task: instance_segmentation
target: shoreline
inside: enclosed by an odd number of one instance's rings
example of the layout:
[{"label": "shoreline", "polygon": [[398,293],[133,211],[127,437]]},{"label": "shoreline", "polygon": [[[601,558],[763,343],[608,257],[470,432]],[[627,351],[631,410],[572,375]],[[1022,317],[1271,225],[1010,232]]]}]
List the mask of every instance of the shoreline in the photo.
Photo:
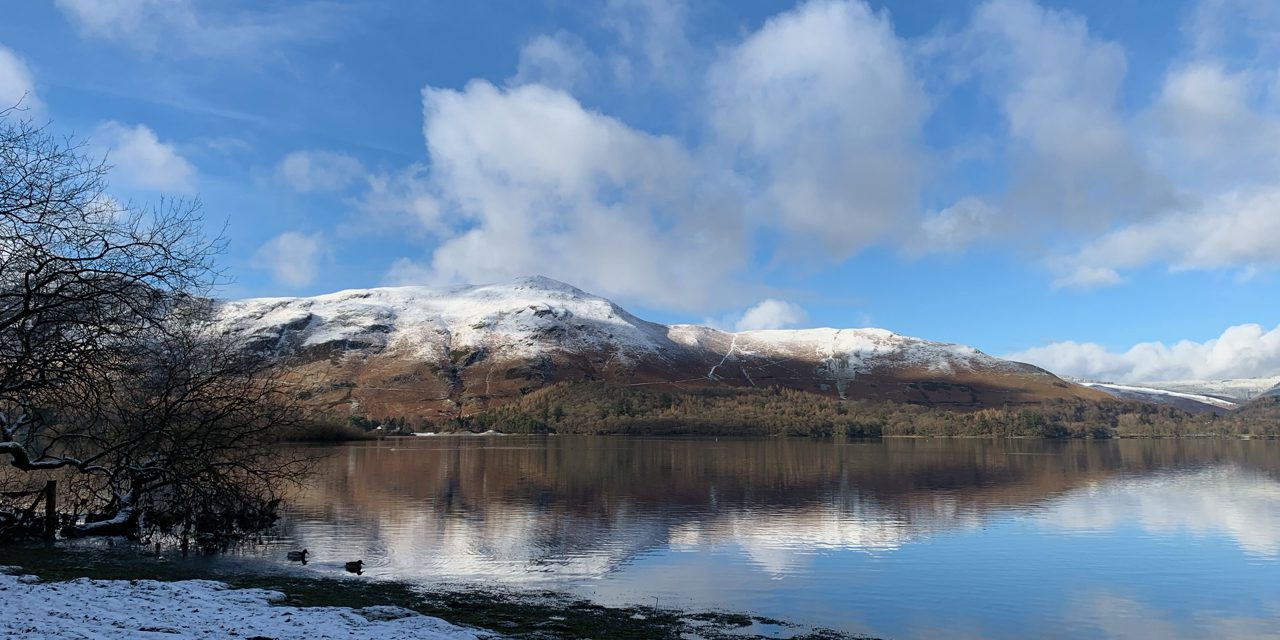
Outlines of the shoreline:
[{"label": "shoreline", "polygon": [[340,636],[354,640],[485,640],[500,637],[491,631],[457,626],[440,619],[392,605],[376,605],[363,607],[300,607],[287,604],[288,596],[284,592],[257,588],[233,588],[222,582],[207,580],[158,581],[154,580],[98,580],[83,578],[66,581],[43,581],[32,575],[4,574],[0,576],[0,587],[10,614],[0,619],[0,635],[37,639],[74,638],[130,639],[135,638],[256,638],[278,640],[303,640]]},{"label": "shoreline", "polygon": [[1093,437],[1051,437],[1028,435],[967,434],[912,435],[908,434],[876,435],[818,435],[796,434],[752,434],[694,433],[689,432],[644,434],[640,433],[530,433],[490,431],[481,432],[455,431],[383,435],[341,440],[284,440],[281,444],[315,445],[406,440],[442,437],[486,437],[509,436],[538,437],[588,436],[593,437],[698,439],[709,438],[773,439],[780,438],[874,440],[899,439],[908,440],[1036,440],[1051,442],[1070,442],[1077,441],[1100,442],[1115,440],[1172,440],[1185,439],[1208,440],[1259,440],[1263,441],[1280,440],[1280,434],[1216,434],[1212,433],[1182,434],[1118,434],[1103,438]]},{"label": "shoreline", "polygon": [[332,636],[360,640],[490,640],[495,638],[582,639],[604,637],[626,639],[700,638],[707,640],[786,638],[793,640],[868,640],[860,636],[823,629],[812,629],[751,614],[707,611],[687,611],[638,605],[611,607],[556,592],[520,593],[475,587],[428,590],[410,583],[277,573],[216,575],[211,579],[189,570],[154,571],[160,567],[127,561],[56,564],[62,550],[47,548],[50,553],[24,567],[0,567],[0,590],[21,615],[0,620],[0,637],[9,634],[41,640],[68,637],[121,639],[144,638],[256,638],[275,640],[315,640]]}]

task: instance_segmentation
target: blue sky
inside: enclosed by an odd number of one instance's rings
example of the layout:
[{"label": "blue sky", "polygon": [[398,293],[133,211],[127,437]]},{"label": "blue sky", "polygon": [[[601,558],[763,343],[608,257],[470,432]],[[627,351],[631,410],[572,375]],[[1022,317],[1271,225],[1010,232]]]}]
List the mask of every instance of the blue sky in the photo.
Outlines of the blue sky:
[{"label": "blue sky", "polygon": [[354,287],[496,281],[538,272],[612,298],[647,319],[749,328],[871,325],[1015,356],[1067,373],[1105,380],[1280,375],[1280,177],[1280,6],[1265,0],[1194,0],[1162,3],[1085,1],[735,2],[652,0],[489,2],[253,2],[58,0],[13,4],[0,26],[0,103],[25,97],[26,115],[83,139],[113,164],[113,194],[137,202],[199,196],[212,230],[226,229],[230,297],[313,294]]}]

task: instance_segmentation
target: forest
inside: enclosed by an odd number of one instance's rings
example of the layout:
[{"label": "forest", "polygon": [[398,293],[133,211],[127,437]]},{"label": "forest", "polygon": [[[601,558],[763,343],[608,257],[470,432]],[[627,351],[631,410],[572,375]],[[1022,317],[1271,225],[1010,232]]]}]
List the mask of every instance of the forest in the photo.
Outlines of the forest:
[{"label": "forest", "polygon": [[1280,435],[1280,402],[1273,398],[1223,415],[1190,413],[1173,407],[1130,401],[1050,401],[1042,404],[961,411],[909,404],[867,400],[845,400],[779,387],[668,392],[601,382],[560,383],[533,392],[511,403],[442,424],[423,424],[423,428],[446,431],[491,430],[509,433],[764,435],[883,437],[963,437],[968,436],[1067,438],[1207,436],[1246,436],[1269,437]]}]

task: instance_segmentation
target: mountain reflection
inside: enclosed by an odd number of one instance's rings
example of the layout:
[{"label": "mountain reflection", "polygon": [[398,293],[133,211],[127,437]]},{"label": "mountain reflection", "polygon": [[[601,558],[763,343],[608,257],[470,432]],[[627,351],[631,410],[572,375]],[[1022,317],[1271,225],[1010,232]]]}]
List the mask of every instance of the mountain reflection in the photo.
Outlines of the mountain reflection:
[{"label": "mountain reflection", "polygon": [[638,557],[655,550],[676,553],[732,546],[767,575],[783,576],[804,570],[814,553],[832,549],[878,554],[942,534],[980,528],[994,520],[1025,517],[1057,531],[1088,532],[1134,522],[1152,532],[1185,531],[1228,536],[1249,553],[1276,555],[1280,550],[1280,443],[1208,440],[1078,442],[962,440],[819,441],[799,439],[649,439],[511,436],[427,438],[378,442],[335,449],[312,484],[298,495],[287,520],[293,537],[323,558],[364,557],[372,574],[433,582],[480,581],[514,584],[599,578],[621,570]]}]

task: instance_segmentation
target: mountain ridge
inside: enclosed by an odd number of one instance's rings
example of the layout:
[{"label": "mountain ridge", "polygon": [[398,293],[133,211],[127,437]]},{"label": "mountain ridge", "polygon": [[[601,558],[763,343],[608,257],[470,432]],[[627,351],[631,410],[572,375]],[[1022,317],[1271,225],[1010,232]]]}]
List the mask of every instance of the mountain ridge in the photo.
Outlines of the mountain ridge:
[{"label": "mountain ridge", "polygon": [[720,387],[779,386],[844,398],[875,398],[957,408],[975,408],[1033,403],[1056,398],[1102,399],[1106,394],[1070,383],[1039,367],[997,358],[967,346],[903,336],[887,330],[831,328],[729,332],[699,325],[666,325],[643,320],[612,301],[550,278],[532,276],[503,283],[446,287],[390,287],[345,290],[319,296],[263,298],[222,302],[218,308],[217,327],[252,348],[284,358],[298,393],[314,406],[336,414],[438,417],[471,413],[560,381],[593,380],[685,390]]}]

